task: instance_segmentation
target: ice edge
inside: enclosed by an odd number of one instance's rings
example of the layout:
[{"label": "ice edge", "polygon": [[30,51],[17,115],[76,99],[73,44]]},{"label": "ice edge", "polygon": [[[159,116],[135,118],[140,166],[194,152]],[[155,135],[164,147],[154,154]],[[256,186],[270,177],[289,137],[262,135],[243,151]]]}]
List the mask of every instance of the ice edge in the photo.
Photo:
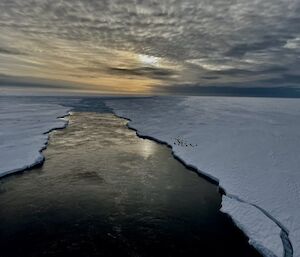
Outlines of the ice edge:
[{"label": "ice edge", "polygon": [[60,130],[66,128],[68,125],[69,121],[64,119],[65,118],[71,115],[71,109],[70,109],[63,115],[56,117],[56,119],[60,119],[63,120],[64,124],[61,126],[54,127],[42,133],[43,134],[48,136],[46,141],[39,150],[38,149],[39,154],[38,158],[32,163],[28,165],[23,165],[25,166],[16,169],[10,170],[7,171],[0,174],[0,179],[14,174],[19,172],[23,172],[40,166],[44,163],[45,159],[44,155],[41,153],[47,148],[50,136],[50,133],[55,130]]},{"label": "ice edge", "polygon": [[281,234],[280,235],[282,242],[284,250],[284,257],[293,257],[293,248],[288,236],[289,234],[288,230],[277,220],[265,210],[257,205],[255,204],[250,203],[243,200],[238,197],[233,195],[227,194],[224,191],[224,195],[225,195],[230,198],[235,200],[252,206],[257,209],[262,213],[268,218],[272,220],[281,230]]},{"label": "ice edge", "polygon": [[[158,143],[165,145],[170,148],[175,159],[177,160],[189,169],[197,173],[198,175],[203,176],[211,182],[219,186],[219,191],[221,194],[233,199],[252,206],[257,209],[262,213],[268,218],[272,220],[281,230],[280,236],[281,238],[284,250],[284,257],[293,257],[293,248],[291,242],[289,238],[289,233],[287,229],[278,221],[271,215],[267,211],[255,204],[244,201],[237,196],[233,195],[227,195],[225,189],[219,184],[219,180],[215,177],[205,172],[200,170],[193,165],[187,163],[182,159],[173,151],[173,146],[168,143],[151,136],[141,134],[137,129],[130,125],[132,120],[128,118],[118,114],[113,110],[113,114],[118,117],[126,120],[129,122],[125,125],[131,130],[135,131],[136,135],[141,138],[146,139],[152,140]],[[263,256],[267,252],[270,250],[261,249],[263,246],[258,247],[257,245],[253,245]],[[236,221],[232,218],[232,219],[236,225]],[[241,229],[246,236],[246,232]],[[251,244],[250,239],[248,244]],[[231,216],[227,212],[227,215]]]}]

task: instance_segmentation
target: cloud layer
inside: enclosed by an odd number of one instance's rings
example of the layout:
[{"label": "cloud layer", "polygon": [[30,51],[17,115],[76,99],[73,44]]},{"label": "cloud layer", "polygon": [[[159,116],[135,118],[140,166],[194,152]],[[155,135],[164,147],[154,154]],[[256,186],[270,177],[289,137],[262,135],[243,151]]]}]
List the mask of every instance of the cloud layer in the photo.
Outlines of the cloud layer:
[{"label": "cloud layer", "polygon": [[84,89],[118,92],[143,92],[147,93],[164,92],[184,92],[186,88],[195,92],[202,87],[215,87],[222,86],[276,88],[281,87],[292,88],[299,87],[300,77],[300,0],[258,0],[254,1],[242,0],[191,0],[187,1],[171,0],[136,0],[132,1],[126,0],[51,0],[1,0],[0,5],[0,73],[6,75],[59,80],[80,83]]}]

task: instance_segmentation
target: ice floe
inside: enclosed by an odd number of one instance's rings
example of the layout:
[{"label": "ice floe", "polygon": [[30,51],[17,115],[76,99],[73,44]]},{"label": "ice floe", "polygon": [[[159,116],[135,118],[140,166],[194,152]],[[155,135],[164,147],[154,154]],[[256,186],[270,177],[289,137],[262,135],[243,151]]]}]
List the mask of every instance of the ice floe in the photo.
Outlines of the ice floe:
[{"label": "ice floe", "polygon": [[66,126],[67,121],[62,119],[58,119],[58,117],[66,116],[70,108],[64,107],[56,104],[40,103],[30,103],[27,101],[20,101],[13,98],[1,98],[0,101],[0,177],[15,172],[29,168],[43,161],[43,156],[40,151],[44,149],[48,141],[48,136],[47,132],[57,128],[62,128]]}]

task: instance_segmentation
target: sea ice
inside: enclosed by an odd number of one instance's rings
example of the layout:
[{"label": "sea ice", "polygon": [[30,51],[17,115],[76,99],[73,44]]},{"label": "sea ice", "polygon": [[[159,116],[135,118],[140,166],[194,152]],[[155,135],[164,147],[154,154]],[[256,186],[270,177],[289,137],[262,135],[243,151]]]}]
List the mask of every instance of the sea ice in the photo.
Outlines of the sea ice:
[{"label": "sea ice", "polygon": [[107,101],[108,106],[114,109],[117,115],[131,120],[129,126],[137,130],[138,135],[151,137],[172,146],[174,155],[178,157],[186,164],[196,168],[200,172],[218,181],[228,197],[224,197],[222,210],[230,215],[236,223],[248,236],[251,243],[266,256],[274,255],[280,257],[284,255],[284,247],[287,254],[291,251],[289,244],[283,244],[280,238],[281,230],[287,232],[294,251],[293,256],[300,257],[300,99],[252,98],[206,97],[154,97],[150,98],[121,99]]},{"label": "sea ice", "polygon": [[62,128],[66,126],[66,121],[58,118],[66,115],[70,108],[54,104],[36,103],[30,103],[23,101],[16,100],[13,98],[1,98],[0,101],[0,177],[15,172],[23,170],[43,161],[43,156],[40,151],[46,146],[48,140],[48,136],[47,132],[55,128]]}]

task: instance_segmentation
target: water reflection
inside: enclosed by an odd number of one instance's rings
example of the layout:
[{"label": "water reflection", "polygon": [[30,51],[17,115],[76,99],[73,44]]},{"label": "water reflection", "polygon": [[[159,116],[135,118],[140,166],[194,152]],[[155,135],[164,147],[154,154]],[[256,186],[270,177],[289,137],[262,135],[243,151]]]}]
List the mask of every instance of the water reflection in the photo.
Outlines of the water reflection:
[{"label": "water reflection", "polygon": [[147,140],[143,140],[141,141],[141,145],[140,149],[141,148],[139,152],[145,159],[149,159],[147,158],[149,157],[153,154],[155,154],[155,149],[154,145],[151,141]]},{"label": "water reflection", "polygon": [[221,199],[216,187],[187,169],[172,157],[170,149],[154,142],[138,138],[133,131],[126,128],[126,121],[109,114],[83,113],[74,113],[70,118],[70,124],[67,129],[52,133],[49,146],[45,152],[46,161],[43,166],[20,175],[12,176],[2,180],[0,188],[0,244],[2,257],[53,256],[197,256],[259,256],[252,247],[247,244],[247,240],[225,215],[218,211]]}]

